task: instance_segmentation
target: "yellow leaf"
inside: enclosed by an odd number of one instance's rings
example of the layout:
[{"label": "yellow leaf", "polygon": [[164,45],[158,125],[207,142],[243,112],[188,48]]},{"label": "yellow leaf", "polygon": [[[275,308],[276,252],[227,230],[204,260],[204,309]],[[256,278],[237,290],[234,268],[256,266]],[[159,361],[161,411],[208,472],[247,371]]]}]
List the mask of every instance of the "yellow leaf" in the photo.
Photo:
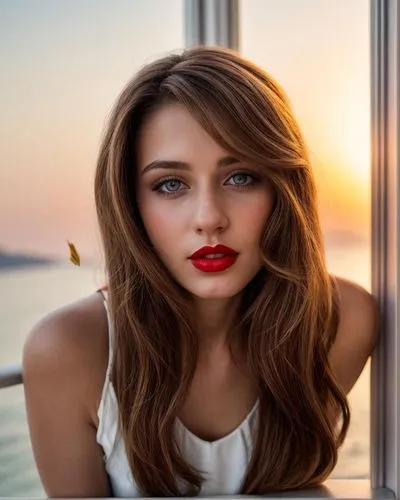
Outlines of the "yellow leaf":
[{"label": "yellow leaf", "polygon": [[77,266],[80,266],[80,258],[79,254],[74,245],[74,244],[68,241],[67,241],[69,246],[70,252],[70,262]]}]

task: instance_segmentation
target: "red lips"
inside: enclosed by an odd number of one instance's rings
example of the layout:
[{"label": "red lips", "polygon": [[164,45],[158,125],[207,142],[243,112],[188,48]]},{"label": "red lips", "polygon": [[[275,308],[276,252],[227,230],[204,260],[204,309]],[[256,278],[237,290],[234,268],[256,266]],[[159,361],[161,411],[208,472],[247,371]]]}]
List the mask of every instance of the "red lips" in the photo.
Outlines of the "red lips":
[{"label": "red lips", "polygon": [[192,259],[196,259],[206,256],[204,255],[220,253],[225,255],[226,256],[235,256],[239,253],[224,245],[219,244],[214,247],[209,246],[205,246],[201,248],[192,254],[189,258]]}]

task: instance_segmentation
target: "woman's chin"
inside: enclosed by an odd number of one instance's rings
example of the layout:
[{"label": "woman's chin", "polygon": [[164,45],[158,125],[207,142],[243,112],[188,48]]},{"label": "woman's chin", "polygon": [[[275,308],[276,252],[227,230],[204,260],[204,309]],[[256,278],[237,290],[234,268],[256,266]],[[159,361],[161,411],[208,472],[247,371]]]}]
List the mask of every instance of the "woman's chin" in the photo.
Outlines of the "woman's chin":
[{"label": "woman's chin", "polygon": [[236,286],[212,286],[194,287],[193,285],[189,288],[185,287],[194,298],[206,300],[224,300],[229,299],[235,296],[242,291],[245,285],[239,287],[236,283]]}]

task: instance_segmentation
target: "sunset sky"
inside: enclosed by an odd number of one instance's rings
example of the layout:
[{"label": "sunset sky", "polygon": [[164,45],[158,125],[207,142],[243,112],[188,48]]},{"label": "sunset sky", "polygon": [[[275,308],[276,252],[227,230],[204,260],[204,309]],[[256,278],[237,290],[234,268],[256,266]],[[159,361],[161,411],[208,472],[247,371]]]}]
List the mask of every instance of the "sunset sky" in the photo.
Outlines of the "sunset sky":
[{"label": "sunset sky", "polygon": [[[105,120],[116,97],[129,78],[145,63],[171,50],[178,50],[184,46],[183,0],[34,0],[0,0],[0,57],[1,63],[0,124],[0,248],[13,251],[24,251],[63,258],[67,253],[67,239],[74,242],[82,255],[97,256],[100,242],[97,234],[92,186],[96,157]],[[309,147],[318,185],[323,224],[326,231],[349,231],[367,239],[369,234],[370,146],[369,142],[370,108],[369,1],[361,0],[241,0],[241,53],[267,70],[283,87],[291,101]]]}]

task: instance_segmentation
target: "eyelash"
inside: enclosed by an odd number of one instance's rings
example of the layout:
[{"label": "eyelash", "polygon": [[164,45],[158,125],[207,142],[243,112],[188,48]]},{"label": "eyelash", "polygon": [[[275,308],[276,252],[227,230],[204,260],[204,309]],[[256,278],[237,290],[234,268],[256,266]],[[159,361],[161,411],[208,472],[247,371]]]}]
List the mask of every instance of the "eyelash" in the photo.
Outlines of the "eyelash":
[{"label": "eyelash", "polygon": [[[166,183],[171,180],[178,181],[182,183],[185,182],[178,177],[173,176],[169,176],[160,180],[160,181],[155,184],[152,190],[158,193],[163,196],[169,197],[178,194],[180,190],[172,192],[161,191],[161,187]],[[259,181],[259,179],[253,175],[246,172],[234,172],[229,178],[229,179],[237,175],[243,175],[252,178],[252,183],[244,185],[236,185],[230,184],[240,190],[244,189],[248,189],[254,187]]]}]

